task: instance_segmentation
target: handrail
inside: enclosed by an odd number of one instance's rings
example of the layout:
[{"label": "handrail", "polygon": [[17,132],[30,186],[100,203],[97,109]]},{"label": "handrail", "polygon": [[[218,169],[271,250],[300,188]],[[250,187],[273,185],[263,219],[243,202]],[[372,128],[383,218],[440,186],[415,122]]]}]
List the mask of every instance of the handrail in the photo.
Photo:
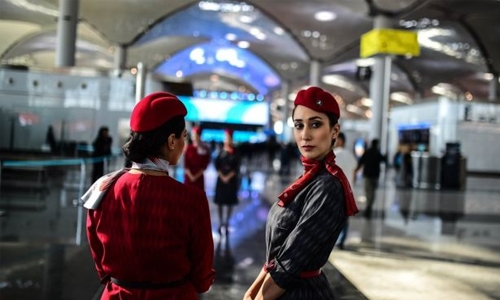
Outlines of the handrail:
[{"label": "handrail", "polygon": [[105,162],[105,169],[107,169],[107,160],[119,158],[122,155],[109,155],[107,156],[103,156],[88,158],[61,159],[31,160],[0,160],[0,187],[1,185],[1,179],[2,169],[6,167],[43,167],[76,165],[80,165],[80,178],[78,186],[78,201],[75,203],[78,209],[77,216],[77,225],[75,237],[75,241],[76,245],[80,246],[82,237],[83,227],[83,205],[80,200],[84,193],[86,173],[86,164],[91,164],[99,162]]},{"label": "handrail", "polygon": [[74,165],[78,165],[82,163],[89,163],[102,162],[111,158],[120,157],[120,155],[110,155],[108,156],[104,156],[88,158],[60,159],[54,159],[40,160],[10,160],[0,161],[1,167],[25,167],[48,166],[53,166]]}]

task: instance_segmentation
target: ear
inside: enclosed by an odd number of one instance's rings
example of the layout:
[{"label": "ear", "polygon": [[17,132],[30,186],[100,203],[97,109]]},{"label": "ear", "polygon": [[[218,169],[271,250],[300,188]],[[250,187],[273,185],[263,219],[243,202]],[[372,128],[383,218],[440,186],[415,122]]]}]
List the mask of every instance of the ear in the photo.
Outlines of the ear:
[{"label": "ear", "polygon": [[167,145],[169,150],[174,150],[176,142],[176,139],[174,134],[172,132],[171,136],[170,134],[167,140]]},{"label": "ear", "polygon": [[338,135],[340,132],[340,126],[338,123],[334,125],[332,129],[332,139],[337,139]]}]

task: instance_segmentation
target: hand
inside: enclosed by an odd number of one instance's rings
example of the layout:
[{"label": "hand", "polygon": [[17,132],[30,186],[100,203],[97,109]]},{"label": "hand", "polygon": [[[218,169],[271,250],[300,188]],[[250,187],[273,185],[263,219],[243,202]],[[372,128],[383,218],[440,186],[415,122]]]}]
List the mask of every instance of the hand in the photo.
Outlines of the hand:
[{"label": "hand", "polygon": [[197,179],[197,177],[195,176],[189,176],[189,178],[191,182],[195,182]]},{"label": "hand", "polygon": [[248,292],[244,294],[243,300],[252,300],[254,299],[249,292]]},{"label": "hand", "polygon": [[190,181],[190,182],[194,182],[196,180],[192,177],[194,176],[187,170],[185,170],[185,173]]},{"label": "hand", "polygon": [[221,175],[220,176],[221,180],[225,183],[227,184],[229,182],[230,178],[229,176]]}]

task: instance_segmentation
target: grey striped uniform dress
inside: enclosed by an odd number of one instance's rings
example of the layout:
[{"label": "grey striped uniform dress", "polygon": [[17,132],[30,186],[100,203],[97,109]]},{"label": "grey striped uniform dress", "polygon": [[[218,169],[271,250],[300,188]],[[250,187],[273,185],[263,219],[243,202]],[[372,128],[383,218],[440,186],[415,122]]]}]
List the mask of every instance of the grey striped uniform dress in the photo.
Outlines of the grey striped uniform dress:
[{"label": "grey striped uniform dress", "polygon": [[323,168],[296,196],[289,204],[282,208],[276,203],[271,207],[266,224],[266,257],[268,262],[272,262],[273,267],[269,272],[275,282],[287,291],[278,299],[283,300],[303,300],[307,299],[316,300],[333,300],[335,296],[324,274],[310,278],[301,278],[299,274],[306,271],[318,270],[325,265],[340,233],[347,219],[345,211],[344,193],[340,181]]}]

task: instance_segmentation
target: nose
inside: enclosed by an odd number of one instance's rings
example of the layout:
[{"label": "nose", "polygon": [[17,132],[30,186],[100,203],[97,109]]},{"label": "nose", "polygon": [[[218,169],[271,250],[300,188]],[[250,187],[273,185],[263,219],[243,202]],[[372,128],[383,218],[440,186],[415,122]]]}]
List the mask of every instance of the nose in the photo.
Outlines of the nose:
[{"label": "nose", "polygon": [[308,127],[306,126],[305,125],[301,132],[301,139],[307,141],[311,139],[310,135],[310,131]]}]

